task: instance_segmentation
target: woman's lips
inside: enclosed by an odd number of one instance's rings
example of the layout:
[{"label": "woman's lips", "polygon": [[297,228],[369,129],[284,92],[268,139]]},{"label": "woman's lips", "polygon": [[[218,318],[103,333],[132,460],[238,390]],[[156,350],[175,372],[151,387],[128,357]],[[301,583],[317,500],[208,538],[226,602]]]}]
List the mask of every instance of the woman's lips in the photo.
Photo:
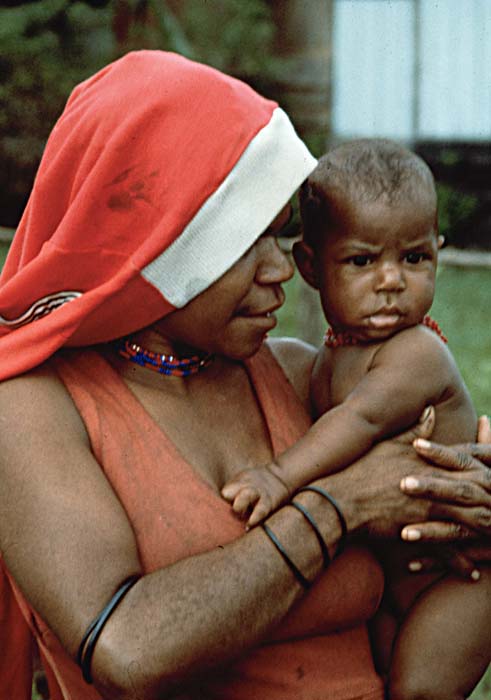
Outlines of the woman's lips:
[{"label": "woman's lips", "polygon": [[268,310],[257,312],[249,310],[247,312],[238,314],[236,318],[245,322],[252,327],[255,327],[262,330],[262,332],[266,333],[272,330],[277,324],[277,319],[273,310]]},{"label": "woman's lips", "polygon": [[267,309],[256,309],[246,308],[239,311],[236,315],[240,317],[249,318],[271,318],[281,305],[276,305]]}]

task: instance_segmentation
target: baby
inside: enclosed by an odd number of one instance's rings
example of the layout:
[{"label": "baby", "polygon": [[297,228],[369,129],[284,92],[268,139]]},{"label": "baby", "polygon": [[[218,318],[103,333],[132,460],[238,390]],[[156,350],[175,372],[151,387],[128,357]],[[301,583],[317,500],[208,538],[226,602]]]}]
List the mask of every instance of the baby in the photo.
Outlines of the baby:
[{"label": "baby", "polygon": [[[436,190],[431,172],[420,158],[392,141],[366,139],[345,144],[326,154],[299,193],[304,239],[294,246],[294,257],[304,279],[319,292],[325,316],[330,326],[323,346],[318,352],[312,373],[311,398],[317,420],[305,436],[272,463],[260,468],[243,471],[223,488],[222,494],[242,516],[252,510],[247,525],[256,525],[306,483],[346,467],[381,440],[395,436],[415,424],[426,406],[433,405],[437,413],[433,439],[446,444],[475,441],[477,420],[468,392],[437,325],[426,316],[433,301],[438,250],[443,240],[438,233]],[[395,640],[384,634],[382,658],[390,656],[390,700],[460,700],[468,696],[491,660],[491,573],[484,570],[477,584],[451,578],[416,577],[417,582],[396,575],[397,552],[407,545],[386,546],[382,553],[389,581],[388,588],[396,608],[405,614]]]}]

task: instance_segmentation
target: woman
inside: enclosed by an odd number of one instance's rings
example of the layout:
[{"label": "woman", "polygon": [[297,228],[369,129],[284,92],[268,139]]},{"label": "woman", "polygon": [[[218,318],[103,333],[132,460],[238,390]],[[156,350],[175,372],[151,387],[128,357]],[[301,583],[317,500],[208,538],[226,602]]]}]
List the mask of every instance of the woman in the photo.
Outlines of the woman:
[{"label": "woman", "polygon": [[[305,491],[268,519],[266,527],[246,534],[218,493],[235,471],[268,461],[299,437],[309,424],[307,394],[313,351],[298,341],[263,342],[284,299],[281,285],[293,272],[274,240],[290,217],[288,200],[315,164],[281,110],[236,80],[174,55],[140,51],[112,64],[75,90],[49,140],[31,198],[2,275],[0,293],[2,320],[0,402],[2,406],[0,524],[0,545],[18,605],[56,682],[57,698],[283,698],[382,699],[384,690],[372,664],[365,624],[379,602],[383,582],[378,564],[367,551],[344,542],[351,534],[396,535],[402,526],[418,523],[423,538],[456,539],[472,531],[488,535],[491,498],[487,468],[482,463],[446,448],[422,446],[421,452],[443,467],[428,467],[413,450],[397,442],[383,444],[344,472],[315,482],[323,491]],[[419,476],[421,499],[407,494],[413,485],[408,476]],[[389,482],[382,461],[394,464]]]}]

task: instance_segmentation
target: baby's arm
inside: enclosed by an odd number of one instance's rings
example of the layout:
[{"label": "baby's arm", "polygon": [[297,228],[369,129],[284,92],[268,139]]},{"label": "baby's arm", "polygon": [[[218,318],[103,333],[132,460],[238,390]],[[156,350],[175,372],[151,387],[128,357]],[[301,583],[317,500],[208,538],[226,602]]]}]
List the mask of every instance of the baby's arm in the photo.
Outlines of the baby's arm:
[{"label": "baby's arm", "polygon": [[461,381],[457,369],[450,354],[439,338],[427,328],[418,326],[401,332],[382,344],[375,354],[367,373],[342,403],[321,416],[304,437],[270,464],[260,468],[243,471],[224,487],[221,494],[232,503],[236,512],[243,514],[255,503],[254,510],[247,524],[255,525],[285,501],[301,486],[321,476],[344,468],[367,451],[375,442],[401,431],[415,423],[426,405],[440,403]]}]

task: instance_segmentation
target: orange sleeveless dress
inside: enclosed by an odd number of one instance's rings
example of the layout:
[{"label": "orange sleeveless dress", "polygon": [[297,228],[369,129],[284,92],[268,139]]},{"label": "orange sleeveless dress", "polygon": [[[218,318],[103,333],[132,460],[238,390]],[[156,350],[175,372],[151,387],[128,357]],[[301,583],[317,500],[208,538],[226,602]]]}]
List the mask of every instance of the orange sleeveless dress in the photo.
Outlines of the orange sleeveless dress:
[{"label": "orange sleeveless dress", "polygon": [[[63,352],[55,359],[56,367],[86,425],[94,454],[123,505],[133,526],[144,571],[150,572],[179,560],[228,543],[244,534],[243,525],[233,514],[230,507],[193,470],[106,360],[93,350]],[[287,616],[271,639],[222,671],[216,673],[200,688],[198,700],[383,700],[383,685],[374,670],[365,622],[377,609],[383,586],[382,570],[368,552],[359,548],[349,548],[338,558]],[[291,386],[268,348],[264,347],[245,364],[268,427],[275,454],[283,451],[306,431],[310,421]],[[55,676],[59,688],[53,688],[54,695],[65,700],[95,700],[99,697],[94,688],[85,684],[78,668],[12,582],[19,606],[37,641],[50,676]],[[336,631],[327,628],[334,617],[342,621]]]}]

